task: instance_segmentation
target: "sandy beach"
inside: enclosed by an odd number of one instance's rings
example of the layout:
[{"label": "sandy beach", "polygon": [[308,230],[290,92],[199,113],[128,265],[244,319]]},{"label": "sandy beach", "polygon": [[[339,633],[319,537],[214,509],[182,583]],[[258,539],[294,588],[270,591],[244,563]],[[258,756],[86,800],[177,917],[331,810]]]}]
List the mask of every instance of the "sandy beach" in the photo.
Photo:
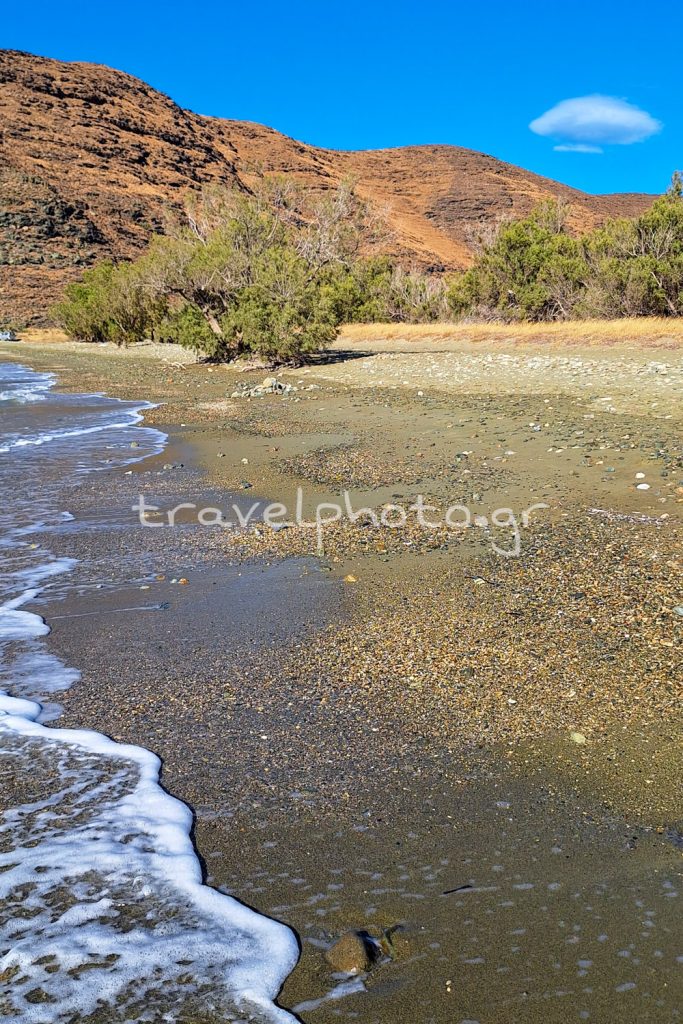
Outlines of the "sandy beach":
[{"label": "sandy beach", "polygon": [[[0,347],[0,357],[58,374],[58,388],[154,402],[144,421],[168,433],[166,450],[127,469],[92,475],[73,492],[74,526],[54,533],[52,550],[79,563],[67,583],[45,592],[34,609],[50,623],[49,649],[82,672],[80,681],[60,696],[60,727],[85,727],[156,752],[163,759],[163,785],[194,811],[194,840],[209,882],[297,931],[302,954],[278,1001],[306,1022],[445,1022],[675,1021],[683,994],[677,941],[682,860],[681,565],[683,366],[681,340],[630,338],[587,346],[556,339],[431,340],[344,337],[329,360],[277,374],[291,392],[234,398],[270,372],[196,363],[174,346],[143,346],[121,351],[40,340]],[[295,521],[280,530],[262,524],[260,508],[245,529],[201,526],[197,510],[276,502],[294,511],[300,491],[306,520],[320,502],[410,510],[420,495],[434,512],[426,526],[411,512],[403,525],[342,516],[318,529]],[[359,980],[336,973],[325,954],[346,930],[365,930],[377,940],[398,925],[379,962]],[[472,516],[466,529],[444,525],[442,512],[455,504]],[[132,507],[141,494],[158,509],[143,524]],[[183,502],[174,527],[149,528]]]}]

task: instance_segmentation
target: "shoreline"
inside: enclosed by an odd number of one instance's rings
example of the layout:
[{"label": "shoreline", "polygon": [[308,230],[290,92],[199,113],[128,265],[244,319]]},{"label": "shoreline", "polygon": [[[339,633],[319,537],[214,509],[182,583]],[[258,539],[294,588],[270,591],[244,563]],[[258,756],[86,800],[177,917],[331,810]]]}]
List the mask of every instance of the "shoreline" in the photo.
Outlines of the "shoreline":
[{"label": "shoreline", "polygon": [[[493,744],[480,732],[481,718],[466,718],[478,710],[460,706],[471,734],[485,749],[473,758],[471,747],[463,747],[463,733],[443,728],[445,691],[423,678],[413,680],[419,684],[407,694],[386,678],[388,665],[396,672],[405,653],[400,638],[406,622],[400,603],[413,600],[416,590],[429,578],[428,588],[443,592],[460,585],[467,614],[460,621],[484,641],[502,617],[497,587],[476,583],[476,579],[457,583],[451,563],[454,554],[436,543],[422,550],[419,559],[390,551],[384,538],[373,543],[371,552],[362,551],[353,535],[337,537],[313,575],[322,578],[323,587],[338,592],[351,624],[346,634],[333,609],[334,641],[343,657],[336,667],[316,645],[312,650],[305,641],[290,652],[287,640],[280,640],[279,658],[247,658],[238,666],[224,662],[215,651],[213,665],[206,660],[219,618],[211,610],[212,571],[224,579],[226,562],[239,572],[240,561],[260,558],[278,565],[286,557],[314,555],[297,547],[298,541],[285,531],[283,546],[278,538],[254,538],[244,549],[203,534],[197,542],[179,542],[178,564],[193,565],[208,562],[201,581],[190,580],[189,592],[208,595],[199,617],[202,623],[197,655],[183,651],[176,639],[168,638],[170,667],[162,661],[163,684],[172,697],[167,721],[146,721],[131,714],[131,698],[120,690],[126,677],[120,665],[111,667],[123,679],[109,678],[106,683],[123,698],[124,714],[117,727],[137,735],[147,733],[159,741],[148,745],[164,754],[169,789],[181,796],[192,790],[198,846],[213,882],[234,887],[235,893],[269,913],[292,920],[304,941],[305,958],[288,981],[283,992],[283,1005],[295,1005],[323,996],[331,983],[320,945],[328,943],[346,927],[388,928],[404,917],[411,900],[417,907],[428,897],[436,900],[437,911],[430,906],[427,934],[424,915],[411,915],[406,931],[406,954],[369,976],[368,992],[348,996],[343,1006],[364,1013],[392,1014],[391,1019],[418,1019],[425,1012],[423,1000],[427,998],[435,1019],[452,1020],[452,998],[442,977],[429,982],[429,971],[418,965],[434,956],[431,945],[449,935],[457,950],[461,941],[457,928],[453,939],[452,906],[445,905],[434,888],[453,860],[453,843],[460,854],[475,850],[484,864],[486,853],[495,847],[495,835],[506,818],[504,806],[524,808],[507,827],[515,836],[510,842],[515,870],[510,869],[510,886],[516,870],[525,862],[524,850],[539,830],[548,835],[551,828],[582,836],[575,853],[581,865],[576,882],[597,870],[607,849],[630,866],[618,884],[628,889],[626,878],[635,862],[644,880],[675,867],[675,848],[665,830],[673,828],[678,804],[676,758],[681,750],[673,721],[668,741],[656,724],[665,704],[666,680],[662,674],[660,696],[655,688],[655,704],[644,716],[634,715],[627,736],[620,739],[618,729],[624,725],[623,708],[612,708],[606,720],[598,715],[594,727],[586,729],[589,742],[579,748],[568,740],[569,725],[584,728],[591,698],[579,688],[580,712],[570,703],[566,711],[555,710],[541,730],[529,737],[527,717],[521,715],[519,736],[493,733]],[[200,470],[190,469],[191,486],[208,491],[239,487],[240,477],[248,471],[254,493],[279,496],[298,479],[328,497],[339,475],[353,480],[359,498],[378,487],[392,490],[383,471],[389,464],[399,481],[445,425],[454,413],[441,393],[428,399],[430,407],[417,400],[420,396],[382,392],[382,406],[368,393],[359,392],[357,385],[327,374],[336,369],[311,370],[304,378],[319,381],[322,392],[309,393],[305,402],[284,404],[275,398],[240,404],[225,398],[237,373],[195,365],[184,370],[161,368],[170,378],[154,385],[152,374],[159,376],[159,365],[142,366],[133,359],[106,364],[107,355],[96,353],[97,366],[90,365],[89,380],[100,379],[103,390],[113,393],[107,382],[124,392],[134,386],[147,388],[146,399],[172,394],[173,404],[152,412],[154,425],[169,413],[188,426],[181,428],[182,444]],[[84,678],[66,698],[66,724],[83,718],[88,723],[106,720],[107,712],[102,706],[101,669],[89,655],[81,665],[75,652],[83,649],[83,635],[73,621],[57,628],[50,643],[83,670]],[[202,723],[206,738],[227,731],[244,758],[242,766],[221,765],[219,781],[210,782],[207,767],[201,767],[200,751],[195,749],[186,765],[188,749],[174,751],[174,731],[189,713]],[[476,432],[475,417],[493,418],[488,405],[482,410],[462,393],[456,407],[466,426],[446,452],[439,449],[422,478],[407,488],[427,483],[437,487],[443,459],[459,446],[462,436]],[[551,479],[552,485],[580,496],[596,487],[582,448],[574,461]],[[490,463],[472,462],[477,487],[494,495],[524,491],[524,480],[489,472]],[[658,497],[637,495],[631,486],[615,489],[609,480],[604,487],[611,501],[619,500],[629,516],[662,512],[651,503],[671,491],[664,489]],[[279,863],[291,864],[290,879],[303,876],[308,891],[328,893],[318,907],[326,912],[322,918],[293,895],[299,887],[279,877],[271,864],[276,849]],[[533,610],[517,607],[505,609],[523,617],[518,630],[530,634],[541,652],[549,636],[563,636],[565,657],[570,653],[571,634],[558,633],[556,627],[541,633]],[[519,692],[507,691],[487,702],[486,715],[499,724],[518,717]],[[222,712],[228,719],[209,714],[202,689],[213,678],[224,694],[230,671],[236,674]],[[514,403],[536,406],[536,396],[523,402],[508,394],[494,398],[497,414],[508,417],[499,430],[506,431],[509,424],[519,433],[519,414]],[[401,449],[415,429],[399,429],[408,412],[431,421],[407,460],[402,460]],[[353,883],[345,879],[345,899],[337,899],[329,852],[345,851],[339,862],[349,865]],[[126,658],[124,663],[131,679],[159,686],[157,661],[141,666]],[[413,894],[401,889],[398,876],[407,873],[391,851],[397,844],[409,847]],[[600,627],[605,637],[610,613],[620,616],[634,598],[629,580],[627,589],[614,595],[615,605],[606,609]],[[371,897],[382,905],[368,914],[367,880],[374,872],[362,864],[375,864],[385,877],[377,887],[388,892]],[[478,1000],[468,978],[467,963],[458,968],[463,1016]],[[249,778],[241,800],[220,805],[217,794],[246,774]],[[125,642],[131,651],[138,651],[149,626],[133,623],[125,628]],[[395,580],[394,619],[385,617],[381,592],[388,579]],[[473,664],[456,644],[455,663],[460,692],[474,676],[460,673],[463,659],[468,670]],[[104,615],[89,623],[103,643],[111,644],[114,637]],[[368,645],[368,659],[349,688],[349,671],[357,669],[358,653],[352,653],[359,640]],[[443,663],[442,635],[437,630],[432,637],[425,624],[426,656],[433,649]],[[486,1021],[510,1020],[510,1004],[498,1004],[495,997]],[[305,732],[316,740],[306,756],[306,744],[298,739],[292,748],[291,730],[303,722]],[[561,417],[583,419],[585,405],[572,413],[572,403],[554,398],[552,403],[561,408]],[[485,643],[477,657],[505,673],[504,664],[495,665],[495,646]],[[65,379],[71,388],[89,354],[83,352],[83,358],[74,359]],[[542,589],[542,576],[531,577],[545,607],[552,607],[551,593]],[[641,526],[624,528],[622,542],[632,549]],[[670,651],[669,647],[657,648],[649,672],[662,673],[657,657]],[[311,1020],[329,1021],[327,1003],[312,1012]],[[39,355],[44,367],[60,355],[57,347]],[[643,453],[623,451],[629,472]],[[189,610],[178,610],[178,627],[190,628]],[[158,473],[158,461],[141,466],[135,475]],[[164,485],[174,492],[174,473],[160,470]],[[639,833],[638,849],[625,848],[631,829]],[[572,673],[589,668],[577,649]],[[672,527],[657,534],[657,543],[668,547]],[[302,783],[300,798],[291,798],[290,778]],[[386,660],[378,679],[373,676],[379,650]],[[476,887],[482,878],[470,867],[463,871]],[[434,871],[433,863],[446,858],[437,855],[450,850],[449,863]],[[457,901],[456,920],[466,916],[465,898]],[[554,855],[547,851],[542,858],[545,871],[550,873]],[[661,637],[667,639],[676,620],[666,619]],[[641,781],[644,767],[653,779],[644,793]],[[478,700],[492,689],[487,676],[478,692]],[[589,581],[596,574],[589,561],[581,570]],[[375,624],[376,633],[359,632],[359,623]],[[343,755],[335,743],[341,725],[345,747]],[[506,670],[513,675],[526,669],[512,661]],[[414,823],[415,840],[406,838],[406,823]],[[300,854],[306,843],[310,848],[305,865],[300,864]],[[555,700],[550,689],[541,691],[552,709]],[[236,451],[219,460],[216,454],[227,446]],[[673,568],[661,582],[667,588],[675,577]],[[629,694],[631,706],[641,700],[638,689]],[[563,485],[563,473],[582,473]],[[182,392],[199,392],[199,401],[191,401]],[[354,575],[357,582],[349,586],[343,583],[346,575]],[[421,877],[428,862],[434,878]],[[165,535],[155,557],[164,557]],[[491,935],[488,940],[500,949],[502,940]],[[574,558],[571,538],[562,541]],[[265,747],[259,736],[276,736]],[[236,849],[244,860],[235,871]],[[179,474],[177,486],[183,489],[188,482]],[[264,884],[268,905],[260,906]],[[353,433],[351,445],[338,443]],[[470,555],[476,564],[481,564],[479,552]],[[609,671],[600,682],[611,685]],[[269,581],[262,600],[273,591]],[[122,637],[119,631],[115,650],[120,650]],[[598,588],[598,606],[606,595]],[[464,828],[466,821],[476,822],[476,828]],[[661,434],[663,420],[657,420],[656,431]],[[533,917],[542,911],[535,907],[528,911]],[[21,352],[29,363],[29,346]],[[302,371],[287,371],[288,380]],[[592,822],[586,834],[585,814]],[[243,469],[242,458],[248,458],[248,470]],[[285,581],[284,596],[293,583]],[[550,535],[540,542],[541,553]],[[570,572],[579,579],[575,563]],[[411,635],[414,642],[420,639],[420,632]],[[330,476],[330,449],[334,459]],[[63,352],[62,363],[72,359]],[[283,691],[287,710],[283,716]],[[284,766],[277,767],[285,752]],[[529,467],[539,464],[531,457]],[[330,447],[329,436],[338,442]],[[192,682],[192,671],[200,678]],[[275,759],[264,765],[264,757]]]}]

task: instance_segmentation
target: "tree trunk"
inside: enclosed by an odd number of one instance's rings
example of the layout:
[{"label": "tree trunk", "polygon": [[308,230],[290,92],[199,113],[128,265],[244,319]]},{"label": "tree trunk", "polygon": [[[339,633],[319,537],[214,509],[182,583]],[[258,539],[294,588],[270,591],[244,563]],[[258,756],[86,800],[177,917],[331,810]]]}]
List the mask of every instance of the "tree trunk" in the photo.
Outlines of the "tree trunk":
[{"label": "tree trunk", "polygon": [[205,318],[209,327],[214,335],[221,340],[224,340],[224,335],[218,320],[215,315],[211,310],[202,307],[201,311]]}]

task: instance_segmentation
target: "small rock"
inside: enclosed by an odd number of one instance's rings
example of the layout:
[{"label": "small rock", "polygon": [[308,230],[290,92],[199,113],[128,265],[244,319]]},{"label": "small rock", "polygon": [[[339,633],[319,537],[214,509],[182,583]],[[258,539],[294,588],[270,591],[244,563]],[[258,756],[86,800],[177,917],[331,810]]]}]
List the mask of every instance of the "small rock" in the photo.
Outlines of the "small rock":
[{"label": "small rock", "polygon": [[366,973],[377,958],[379,952],[377,943],[365,932],[347,932],[338,939],[336,943],[325,953],[326,960],[335,971],[351,974]]},{"label": "small rock", "polygon": [[578,745],[585,745],[587,741],[585,735],[579,732],[572,731],[570,734],[570,738],[572,742]]},{"label": "small rock", "polygon": [[236,398],[245,398],[260,397],[271,394],[283,396],[287,395],[297,390],[295,386],[281,381],[274,377],[266,377],[262,383],[251,387],[247,384],[240,385],[240,388],[232,393],[231,397]]}]

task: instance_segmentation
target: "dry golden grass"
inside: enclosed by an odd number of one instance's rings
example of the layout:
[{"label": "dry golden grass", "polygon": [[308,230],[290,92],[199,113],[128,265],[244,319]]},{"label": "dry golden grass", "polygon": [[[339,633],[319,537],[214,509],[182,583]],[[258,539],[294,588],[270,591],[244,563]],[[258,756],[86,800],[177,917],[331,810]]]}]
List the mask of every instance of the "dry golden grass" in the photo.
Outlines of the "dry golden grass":
[{"label": "dry golden grass", "polygon": [[668,348],[683,348],[683,319],[655,318],[634,318],[615,320],[593,320],[558,323],[480,324],[467,323],[407,324],[353,324],[345,326],[340,335],[338,346],[368,346],[374,349],[378,346],[396,351],[399,345],[408,350],[424,347],[430,351],[443,350],[461,343],[502,343],[516,345],[534,344],[590,346],[613,346],[617,345]]},{"label": "dry golden grass", "polygon": [[31,343],[50,343],[62,343],[70,340],[67,334],[59,328],[27,328],[19,331],[18,334],[22,342]]},{"label": "dry golden grass", "polygon": [[[376,352],[450,351],[464,345],[484,343],[517,346],[531,345],[558,346],[649,347],[669,350],[683,348],[683,318],[631,318],[633,319],[576,321],[561,323],[522,323],[509,325],[489,323],[384,324],[380,323],[344,325],[334,349],[351,348]],[[88,348],[70,340],[64,332],[55,328],[36,328],[20,331],[20,341],[30,344],[68,344],[81,348]],[[116,349],[112,346],[98,346],[99,351],[137,353],[179,357],[176,353],[182,353],[186,362],[191,354],[173,346],[146,345],[124,350]]]}]

